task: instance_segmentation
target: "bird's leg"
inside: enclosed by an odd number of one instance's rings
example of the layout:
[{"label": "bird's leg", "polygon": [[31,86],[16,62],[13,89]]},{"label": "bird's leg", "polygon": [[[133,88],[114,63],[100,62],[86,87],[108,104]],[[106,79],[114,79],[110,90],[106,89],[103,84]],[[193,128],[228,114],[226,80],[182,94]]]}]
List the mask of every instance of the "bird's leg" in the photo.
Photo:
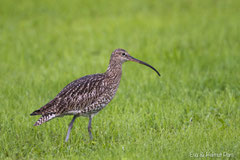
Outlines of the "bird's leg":
[{"label": "bird's leg", "polygon": [[90,114],[89,119],[88,130],[90,138],[91,141],[93,139],[91,131],[91,123],[93,116],[91,115]]},{"label": "bird's leg", "polygon": [[69,125],[67,135],[65,141],[66,143],[68,141],[71,130],[73,126],[73,124],[75,120],[77,117],[75,114]]}]

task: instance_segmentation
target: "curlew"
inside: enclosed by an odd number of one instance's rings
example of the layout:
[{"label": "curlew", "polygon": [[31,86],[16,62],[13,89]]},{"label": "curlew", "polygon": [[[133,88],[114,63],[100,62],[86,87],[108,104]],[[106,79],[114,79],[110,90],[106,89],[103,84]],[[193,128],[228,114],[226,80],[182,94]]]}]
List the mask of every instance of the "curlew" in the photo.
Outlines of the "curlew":
[{"label": "curlew", "polygon": [[52,119],[56,117],[61,117],[65,115],[74,115],[68,127],[67,135],[65,140],[67,143],[74,122],[77,117],[82,116],[89,117],[88,130],[90,139],[92,139],[91,127],[92,117],[96,114],[106,106],[113,98],[118,88],[120,81],[122,73],[122,64],[127,61],[131,61],[139,63],[147,66],[152,69],[160,76],[159,72],[152,66],[129,55],[127,51],[123,49],[117,49],[112,52],[110,60],[109,65],[105,73],[89,75],[80,78],[72,82],[62,89],[62,90],[55,98],[45,105],[39,109],[30,114],[31,116],[36,115],[41,115],[41,118],[33,126],[37,126]]}]

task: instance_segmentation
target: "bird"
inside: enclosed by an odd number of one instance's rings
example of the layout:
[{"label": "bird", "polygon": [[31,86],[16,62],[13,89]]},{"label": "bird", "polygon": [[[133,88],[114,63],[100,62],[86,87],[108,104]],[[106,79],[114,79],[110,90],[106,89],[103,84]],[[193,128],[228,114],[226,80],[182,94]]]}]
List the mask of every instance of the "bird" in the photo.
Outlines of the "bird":
[{"label": "bird", "polygon": [[68,126],[67,135],[65,141],[66,143],[68,141],[73,124],[77,117],[82,116],[89,118],[88,127],[88,132],[91,141],[93,139],[92,132],[91,133],[92,128],[91,126],[93,117],[107,105],[114,97],[116,93],[119,86],[122,74],[122,64],[127,61],[131,61],[139,63],[151,68],[160,76],[160,74],[155,68],[148,64],[131,56],[126,50],[119,48],[113,51],[111,55],[109,64],[106,72],[98,74],[94,74],[85,76],[73,81],[63,88],[57,96],[45,105],[30,114],[31,116],[38,115],[42,115],[36,122],[33,126],[38,126],[53,119],[57,117],[62,117],[66,115],[73,115],[72,119]]}]

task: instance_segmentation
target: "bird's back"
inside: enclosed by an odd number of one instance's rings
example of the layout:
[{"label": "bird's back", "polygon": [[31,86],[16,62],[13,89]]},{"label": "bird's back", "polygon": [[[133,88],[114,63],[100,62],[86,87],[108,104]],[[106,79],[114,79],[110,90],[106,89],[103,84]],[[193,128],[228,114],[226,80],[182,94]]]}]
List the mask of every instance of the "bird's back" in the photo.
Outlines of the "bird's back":
[{"label": "bird's back", "polygon": [[85,76],[72,82],[62,89],[62,90],[55,98],[45,105],[39,109],[33,112],[31,115],[43,115],[55,114],[59,115],[71,113],[71,111],[74,115],[74,112],[79,113],[84,112],[84,109],[88,106],[92,104],[96,101],[107,91],[109,87],[105,82],[106,75],[104,74],[93,74],[95,75],[91,75]]}]

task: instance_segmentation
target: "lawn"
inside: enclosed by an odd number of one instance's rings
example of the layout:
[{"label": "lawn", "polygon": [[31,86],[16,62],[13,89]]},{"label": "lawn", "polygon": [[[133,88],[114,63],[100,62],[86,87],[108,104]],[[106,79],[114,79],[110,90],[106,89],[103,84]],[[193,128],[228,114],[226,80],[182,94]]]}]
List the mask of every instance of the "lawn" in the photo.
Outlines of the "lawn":
[{"label": "lawn", "polygon": [[[45,0],[38,1],[24,0],[18,1],[0,0],[0,159],[169,159],[195,159],[199,157],[227,159],[240,159],[240,19],[240,0],[184,0],[180,1],[168,0],[154,1],[141,0],[123,1],[119,0],[113,1],[73,0],[69,1]],[[89,140],[87,128],[88,119],[83,117],[78,118],[75,123],[68,143],[64,142],[68,126],[73,116],[53,119],[49,122],[37,127],[32,126],[39,117],[31,117],[30,113],[44,105],[53,98],[66,85],[72,81],[85,75],[106,72],[111,52],[117,48],[124,48],[134,57],[144,61],[152,65],[161,73],[161,77],[145,66],[132,62],[128,62],[123,65],[123,76],[117,94],[111,103],[94,117],[92,123],[93,141]]]}]

